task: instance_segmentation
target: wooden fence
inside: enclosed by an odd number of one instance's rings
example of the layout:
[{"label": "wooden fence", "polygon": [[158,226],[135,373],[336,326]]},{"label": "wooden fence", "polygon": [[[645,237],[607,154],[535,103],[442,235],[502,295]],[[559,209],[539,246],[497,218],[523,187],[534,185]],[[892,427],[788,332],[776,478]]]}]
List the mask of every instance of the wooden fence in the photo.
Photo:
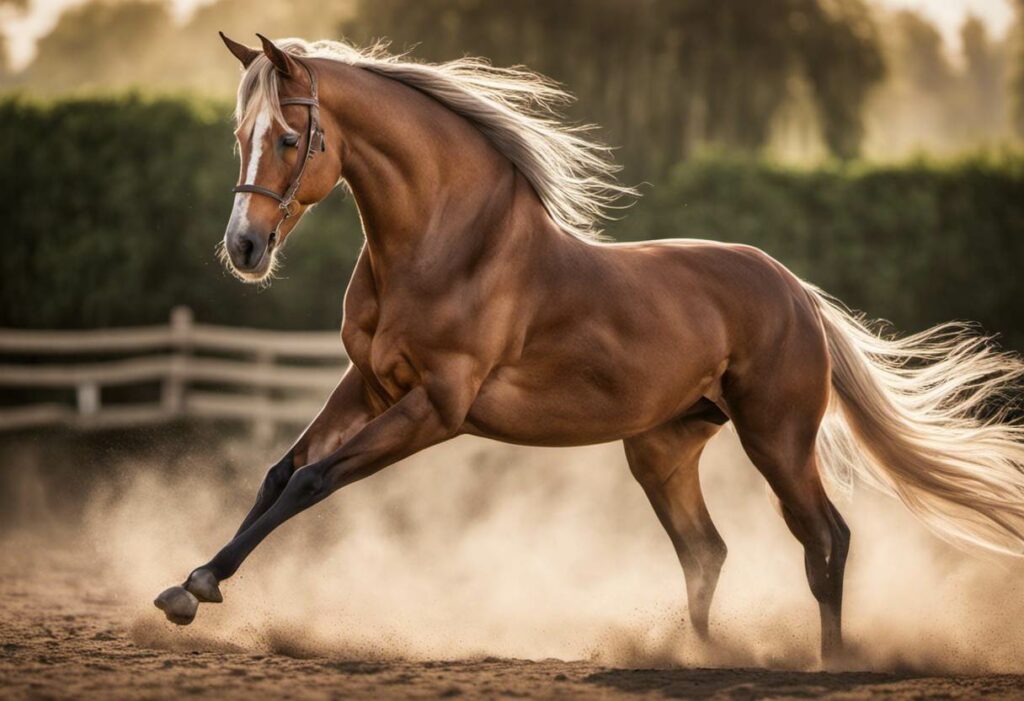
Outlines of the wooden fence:
[{"label": "wooden fence", "polygon": [[[157,423],[183,417],[250,420],[259,434],[271,431],[276,423],[304,424],[313,417],[339,379],[347,363],[338,332],[274,332],[194,323],[190,308],[174,308],[168,326],[80,331],[39,331],[0,329],[0,388],[31,388],[33,396],[47,390],[74,390],[75,401],[53,401],[0,405],[0,431],[63,423],[82,428],[133,426]],[[103,402],[103,388],[159,384],[159,400],[143,403]],[[101,360],[103,355],[118,357]]]}]

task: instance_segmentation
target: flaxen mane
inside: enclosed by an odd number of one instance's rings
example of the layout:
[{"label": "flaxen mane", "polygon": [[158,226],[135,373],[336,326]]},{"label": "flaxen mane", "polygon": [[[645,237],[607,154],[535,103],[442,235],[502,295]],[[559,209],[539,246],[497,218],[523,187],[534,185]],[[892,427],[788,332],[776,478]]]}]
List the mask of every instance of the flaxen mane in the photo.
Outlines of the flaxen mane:
[{"label": "flaxen mane", "polygon": [[[566,233],[589,240],[599,237],[598,221],[607,218],[606,210],[624,196],[636,196],[635,189],[618,184],[613,177],[619,168],[610,159],[609,148],[584,138],[587,127],[568,126],[558,121],[555,108],[572,98],[549,79],[521,68],[496,68],[482,59],[464,58],[439,64],[415,62],[404,56],[389,54],[382,44],[360,50],[344,42],[288,39],[278,42],[278,46],[294,55],[333,59],[397,80],[428,94],[453,111],[472,121],[532,184],[551,217]],[[247,68],[239,85],[236,118],[240,126],[251,124],[262,110],[270,108],[273,118],[287,129],[278,101],[278,78],[270,61],[261,55]]]}]

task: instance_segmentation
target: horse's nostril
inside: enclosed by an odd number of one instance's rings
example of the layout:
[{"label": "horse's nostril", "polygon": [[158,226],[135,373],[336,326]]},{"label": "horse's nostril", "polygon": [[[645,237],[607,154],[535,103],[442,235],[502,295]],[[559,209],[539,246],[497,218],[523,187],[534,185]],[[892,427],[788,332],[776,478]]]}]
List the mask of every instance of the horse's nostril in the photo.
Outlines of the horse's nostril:
[{"label": "horse's nostril", "polygon": [[243,235],[237,238],[235,246],[238,257],[245,265],[249,264],[255,248],[255,244],[251,238]]}]

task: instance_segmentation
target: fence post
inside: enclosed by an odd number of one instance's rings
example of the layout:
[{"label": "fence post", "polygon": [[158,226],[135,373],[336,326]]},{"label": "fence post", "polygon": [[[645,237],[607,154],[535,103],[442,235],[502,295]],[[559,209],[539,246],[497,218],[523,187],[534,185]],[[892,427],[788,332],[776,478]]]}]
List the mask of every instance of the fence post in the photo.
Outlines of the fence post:
[{"label": "fence post", "polygon": [[170,368],[167,376],[163,384],[161,402],[165,411],[176,415],[182,413],[185,407],[185,390],[187,379],[187,363],[191,348],[191,333],[194,320],[192,310],[185,306],[178,306],[171,309],[170,319],[171,341],[172,351]]},{"label": "fence post", "polygon": [[86,416],[94,415],[99,412],[101,401],[100,388],[96,383],[90,382],[81,384],[76,387],[76,392],[77,406],[79,415]]},{"label": "fence post", "polygon": [[[256,418],[253,424],[253,441],[260,445],[268,445],[273,436],[275,426],[269,410],[272,401],[270,389],[263,387],[256,389],[256,403],[262,411],[262,415]],[[261,350],[256,353],[255,358],[257,365],[256,374],[260,376],[266,375],[273,367],[277,357],[272,352],[265,350]]]}]

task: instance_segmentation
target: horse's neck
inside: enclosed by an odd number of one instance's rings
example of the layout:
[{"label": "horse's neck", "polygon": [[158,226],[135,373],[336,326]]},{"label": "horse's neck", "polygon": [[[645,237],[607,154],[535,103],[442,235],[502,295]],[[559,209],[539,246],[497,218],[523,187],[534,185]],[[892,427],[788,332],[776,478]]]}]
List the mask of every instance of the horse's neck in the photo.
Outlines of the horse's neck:
[{"label": "horse's neck", "polygon": [[347,181],[359,209],[375,276],[406,266],[411,261],[450,274],[460,265],[473,265],[484,249],[504,248],[516,234],[512,207],[523,207],[522,183],[514,168],[473,125],[431,98],[403,84],[358,68],[339,66],[334,69],[337,80],[324,80],[322,101],[337,122],[344,142],[342,177]]}]

